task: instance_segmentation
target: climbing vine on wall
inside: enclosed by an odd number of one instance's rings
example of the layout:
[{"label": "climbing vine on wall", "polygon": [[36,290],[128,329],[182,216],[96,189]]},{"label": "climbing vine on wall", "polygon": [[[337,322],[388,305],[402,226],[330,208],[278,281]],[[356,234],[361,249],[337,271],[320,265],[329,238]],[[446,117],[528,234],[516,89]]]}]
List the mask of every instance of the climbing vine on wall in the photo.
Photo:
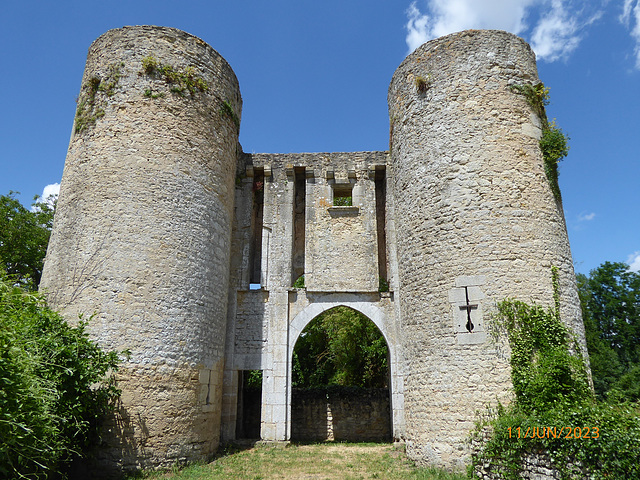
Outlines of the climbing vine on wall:
[{"label": "climbing vine on wall", "polygon": [[97,119],[102,118],[105,114],[106,99],[114,95],[121,75],[121,70],[125,63],[116,63],[108,66],[106,74],[103,77],[96,75],[91,76],[88,81],[83,84],[78,99],[75,119],[74,130],[77,133],[83,132],[96,123]]},{"label": "climbing vine on wall", "polygon": [[539,82],[537,85],[515,85],[511,88],[518,93],[524,95],[530,105],[541,120],[542,128],[542,135],[539,144],[543,154],[545,173],[549,182],[552,192],[557,200],[561,200],[561,195],[558,183],[558,164],[562,159],[568,155],[569,149],[568,143],[569,137],[559,128],[554,120],[549,123],[546,113],[545,108],[549,103],[549,89]]},{"label": "climbing vine on wall", "polygon": [[511,375],[517,408],[527,413],[547,411],[562,403],[571,405],[578,404],[592,398],[587,373],[579,347],[572,334],[560,320],[557,271],[554,267],[552,271],[552,280],[555,292],[553,308],[547,308],[537,305],[531,305],[515,300],[505,300],[498,304],[495,323],[500,331],[506,332],[511,351]]},{"label": "climbing vine on wall", "polygon": [[559,286],[557,269],[553,268],[554,307],[548,308],[513,300],[499,302],[492,328],[496,341],[505,333],[511,350],[511,364],[514,401],[506,408],[500,406],[486,415],[478,424],[477,429],[472,435],[472,441],[482,447],[475,452],[469,474],[470,478],[477,478],[478,473],[489,471],[506,479],[520,479],[523,459],[527,454],[543,452],[550,457],[563,478],[640,478],[640,449],[637,439],[640,434],[640,418],[636,406],[625,404],[599,404],[595,401],[579,346],[570,331],[560,320],[559,305]]},{"label": "climbing vine on wall", "polygon": [[[202,78],[198,76],[195,67],[189,66],[183,69],[177,69],[170,65],[164,64],[153,56],[148,56],[143,58],[142,63],[142,70],[138,73],[153,77],[163,79],[170,87],[171,92],[180,96],[184,96],[188,93],[193,96],[197,91],[205,92],[209,90],[209,84]],[[144,95],[147,97],[157,98],[163,96],[161,93],[157,93],[150,89],[146,89]]]}]

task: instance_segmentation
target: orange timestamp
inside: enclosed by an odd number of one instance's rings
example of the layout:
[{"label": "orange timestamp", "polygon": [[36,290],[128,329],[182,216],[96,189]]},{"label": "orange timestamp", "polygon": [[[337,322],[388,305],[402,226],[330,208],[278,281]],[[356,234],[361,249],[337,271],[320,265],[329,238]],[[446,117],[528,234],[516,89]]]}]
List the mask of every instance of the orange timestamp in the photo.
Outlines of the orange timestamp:
[{"label": "orange timestamp", "polygon": [[596,439],[600,437],[599,427],[562,427],[558,429],[557,427],[529,427],[526,429],[519,427],[513,428],[508,426],[509,438],[522,438],[541,439],[548,438],[581,439]]}]

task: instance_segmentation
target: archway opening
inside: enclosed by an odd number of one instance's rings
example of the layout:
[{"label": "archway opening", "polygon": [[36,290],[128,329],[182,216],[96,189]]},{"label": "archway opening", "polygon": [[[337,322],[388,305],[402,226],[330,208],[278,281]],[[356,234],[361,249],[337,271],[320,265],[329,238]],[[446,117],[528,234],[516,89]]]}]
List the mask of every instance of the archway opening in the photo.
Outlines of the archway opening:
[{"label": "archway opening", "polygon": [[368,317],[353,309],[345,306],[338,306],[324,312],[311,321],[300,334],[294,348],[292,358],[292,382],[291,439],[295,441],[389,441],[392,435],[390,404],[390,390],[389,349],[383,335],[378,328]]}]

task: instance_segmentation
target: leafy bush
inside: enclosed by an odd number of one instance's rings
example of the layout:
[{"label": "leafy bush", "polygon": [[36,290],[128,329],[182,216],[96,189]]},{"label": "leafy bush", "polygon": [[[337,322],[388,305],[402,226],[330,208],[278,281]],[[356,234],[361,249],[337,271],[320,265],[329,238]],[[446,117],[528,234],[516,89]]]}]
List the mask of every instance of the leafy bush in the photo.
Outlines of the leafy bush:
[{"label": "leafy bush", "polygon": [[109,372],[117,370],[118,357],[115,352],[106,353],[88,339],[85,330],[86,321],[75,327],[69,326],[60,315],[48,308],[42,296],[19,288],[0,271],[0,478],[44,478],[63,469],[65,463],[80,455],[96,435],[100,419],[110,410],[119,393]]},{"label": "leafy bush", "polygon": [[545,108],[550,102],[549,88],[544,86],[541,82],[534,86],[530,84],[518,85],[513,85],[512,90],[524,96],[531,107],[538,116],[541,122],[542,134],[539,145],[543,155],[545,173],[549,182],[552,192],[557,200],[561,200],[561,194],[558,182],[558,164],[562,159],[568,155],[569,149],[568,142],[569,138],[557,125],[555,120],[549,123]]},{"label": "leafy bush", "polygon": [[[556,308],[549,309],[509,300],[498,304],[497,331],[506,331],[512,351],[511,361],[512,377],[515,399],[508,408],[499,407],[480,422],[473,435],[475,441],[481,441],[488,427],[491,435],[474,457],[469,476],[474,479],[474,472],[480,465],[489,464],[506,479],[519,479],[523,456],[528,453],[547,452],[565,479],[575,474],[582,478],[588,473],[593,479],[614,478],[640,478],[640,446],[637,441],[640,434],[640,420],[637,409],[627,404],[614,405],[597,403],[589,386],[586,370],[577,346],[568,330],[560,321],[556,294]],[[554,282],[557,286],[557,274],[554,270]]]},{"label": "leafy bush", "polygon": [[539,142],[540,147],[543,154],[545,173],[550,184],[552,191],[557,199],[561,198],[558,180],[558,163],[569,154],[569,149],[568,142],[569,138],[556,124],[554,120],[542,130],[542,136]]}]

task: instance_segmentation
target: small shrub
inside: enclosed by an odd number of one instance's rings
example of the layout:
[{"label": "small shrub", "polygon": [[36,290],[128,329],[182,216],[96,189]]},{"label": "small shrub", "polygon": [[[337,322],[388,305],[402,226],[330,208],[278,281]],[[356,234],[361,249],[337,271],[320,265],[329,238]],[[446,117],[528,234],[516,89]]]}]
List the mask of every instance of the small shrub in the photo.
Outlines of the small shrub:
[{"label": "small shrub", "polygon": [[559,200],[561,197],[558,181],[558,164],[562,159],[568,155],[569,149],[568,143],[569,137],[564,134],[560,128],[556,124],[554,120],[553,122],[543,129],[541,138],[539,143],[544,159],[545,173],[555,197]]},{"label": "small shrub", "polygon": [[239,131],[240,126],[240,120],[233,108],[228,100],[225,100],[222,105],[221,110],[221,115],[225,116],[231,120]]},{"label": "small shrub", "polygon": [[160,65],[158,61],[155,57],[151,56],[147,56],[142,59],[142,67],[144,74],[151,75],[155,74]]},{"label": "small shrub", "polygon": [[305,288],[305,283],[304,274],[297,278],[293,285],[293,288]]},{"label": "small shrub", "polygon": [[522,94],[538,116],[541,122],[542,128],[542,136],[539,142],[539,145],[543,155],[545,173],[554,196],[559,202],[561,199],[561,194],[558,182],[558,164],[562,159],[568,155],[569,149],[568,143],[569,137],[563,133],[561,129],[556,124],[555,120],[549,123],[546,113],[545,107],[549,104],[549,88],[544,86],[541,82],[535,85],[528,84],[520,85],[514,85],[511,87],[514,92]]},{"label": "small shrub", "polygon": [[416,76],[414,81],[415,83],[416,88],[419,93],[425,93],[431,85],[431,81],[430,77]]}]

